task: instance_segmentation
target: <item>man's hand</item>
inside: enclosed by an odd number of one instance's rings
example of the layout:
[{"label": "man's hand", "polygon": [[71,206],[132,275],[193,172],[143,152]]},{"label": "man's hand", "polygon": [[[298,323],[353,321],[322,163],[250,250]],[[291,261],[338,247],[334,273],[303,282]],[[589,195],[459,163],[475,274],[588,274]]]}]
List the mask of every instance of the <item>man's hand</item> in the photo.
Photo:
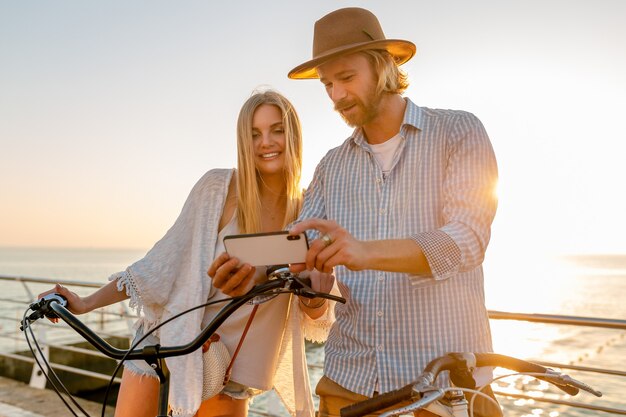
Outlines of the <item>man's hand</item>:
[{"label": "man's hand", "polygon": [[213,286],[219,289],[224,293],[232,297],[244,295],[257,284],[254,279],[256,269],[249,264],[245,264],[238,268],[239,260],[236,258],[231,258],[228,254],[224,252],[215,259],[209,268],[207,273],[213,280]]},{"label": "man's hand", "polygon": [[332,273],[334,267],[338,265],[343,265],[352,270],[360,270],[367,269],[367,242],[360,241],[356,239],[346,230],[339,225],[334,221],[313,218],[300,222],[293,226],[289,231],[290,235],[296,235],[310,229],[314,229],[320,231],[320,238],[313,241],[310,246],[306,258],[306,264],[295,264],[290,267],[292,272],[299,272],[305,269],[310,270],[316,269],[321,272]]}]

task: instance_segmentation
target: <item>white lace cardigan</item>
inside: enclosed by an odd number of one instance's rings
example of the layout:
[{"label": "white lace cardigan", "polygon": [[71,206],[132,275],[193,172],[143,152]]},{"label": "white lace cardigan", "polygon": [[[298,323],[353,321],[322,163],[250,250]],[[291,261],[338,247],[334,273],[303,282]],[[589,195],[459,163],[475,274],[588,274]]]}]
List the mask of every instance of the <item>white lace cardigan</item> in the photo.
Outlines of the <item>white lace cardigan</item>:
[{"label": "white lace cardigan", "polygon": [[[234,169],[215,169],[206,173],[194,186],[176,222],[144,257],[130,266],[126,270],[112,275],[108,280],[117,280],[117,290],[125,290],[130,297],[130,305],[141,315],[134,328],[142,325],[146,332],[177,313],[207,301],[211,284],[207,271],[214,258],[219,222]],[[313,321],[299,309],[297,297],[292,297],[284,331],[279,360],[274,379],[274,388],[292,416],[312,417],[314,413],[304,348],[304,338],[320,342],[325,340],[334,317],[333,308],[329,308],[328,313],[319,319]],[[189,355],[167,358],[166,362],[170,372],[169,402],[175,416],[192,417],[201,405],[202,383],[202,358],[200,349]],[[199,309],[165,325],[156,332],[162,346],[182,345],[190,342],[200,332],[203,310]]]}]

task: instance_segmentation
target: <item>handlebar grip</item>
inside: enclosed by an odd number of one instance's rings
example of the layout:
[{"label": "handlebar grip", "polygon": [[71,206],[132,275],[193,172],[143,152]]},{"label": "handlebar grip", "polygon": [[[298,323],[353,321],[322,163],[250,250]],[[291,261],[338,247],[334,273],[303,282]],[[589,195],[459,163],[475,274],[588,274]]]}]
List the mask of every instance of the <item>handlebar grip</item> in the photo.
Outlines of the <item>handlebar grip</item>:
[{"label": "handlebar grip", "polygon": [[420,395],[413,390],[414,384],[410,384],[402,388],[378,395],[367,400],[359,402],[343,408],[339,411],[342,417],[356,417],[366,415],[392,406],[404,401],[410,400],[415,395]]},{"label": "handlebar grip", "polygon": [[49,318],[59,318],[57,314],[50,307],[52,303],[57,303],[64,307],[68,306],[67,305],[67,299],[63,295],[56,293],[52,293],[54,294],[49,294],[40,300],[40,304],[41,308],[45,311],[44,315]]},{"label": "handlebar grip", "polygon": [[32,303],[29,307],[33,313],[28,316],[29,321],[34,321],[39,319],[43,317],[54,318],[59,318],[57,314],[51,309],[51,305],[56,303],[63,306],[67,306],[67,299],[60,294],[56,293],[51,293],[44,296],[36,302]]},{"label": "handlebar grip", "polygon": [[580,390],[576,387],[569,385],[562,385],[552,380],[548,377],[536,376],[536,378],[543,380],[547,382],[551,382],[552,384],[558,388],[571,396],[574,396],[578,394]]}]

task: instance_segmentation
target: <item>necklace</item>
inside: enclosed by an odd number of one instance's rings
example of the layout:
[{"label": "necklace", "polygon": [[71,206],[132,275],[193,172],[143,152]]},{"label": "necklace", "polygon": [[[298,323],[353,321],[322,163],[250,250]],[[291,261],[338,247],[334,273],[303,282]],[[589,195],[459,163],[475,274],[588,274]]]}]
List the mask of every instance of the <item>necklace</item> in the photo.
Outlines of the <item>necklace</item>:
[{"label": "necklace", "polygon": [[278,201],[274,200],[265,201],[261,200],[261,215],[266,221],[273,222],[277,220],[277,218],[283,218],[285,213],[286,207],[286,196],[282,196]]}]

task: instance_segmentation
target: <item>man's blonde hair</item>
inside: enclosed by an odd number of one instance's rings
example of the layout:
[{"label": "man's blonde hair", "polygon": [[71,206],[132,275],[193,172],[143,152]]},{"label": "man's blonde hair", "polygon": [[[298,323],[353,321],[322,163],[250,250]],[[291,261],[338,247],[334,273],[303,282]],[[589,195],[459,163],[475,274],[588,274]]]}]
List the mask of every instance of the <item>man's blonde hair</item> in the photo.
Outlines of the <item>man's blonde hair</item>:
[{"label": "man's blonde hair", "polygon": [[300,186],[302,163],[302,137],[300,120],[293,106],[286,98],[276,91],[269,90],[255,93],[244,103],[240,111],[237,124],[238,163],[237,178],[237,213],[239,233],[256,233],[261,231],[261,218],[260,183],[261,179],[256,169],[252,133],[252,122],[254,113],[258,107],[264,104],[272,105],[278,108],[281,114],[286,141],[284,152],[284,173],[286,188],[286,209],[282,227],[296,220],[302,204],[302,191]]},{"label": "man's blonde hair", "polygon": [[379,95],[383,93],[402,94],[409,87],[408,75],[398,67],[393,57],[385,50],[371,49],[373,50],[365,50],[361,52],[367,57],[372,64],[377,77],[377,84],[376,93]]}]

